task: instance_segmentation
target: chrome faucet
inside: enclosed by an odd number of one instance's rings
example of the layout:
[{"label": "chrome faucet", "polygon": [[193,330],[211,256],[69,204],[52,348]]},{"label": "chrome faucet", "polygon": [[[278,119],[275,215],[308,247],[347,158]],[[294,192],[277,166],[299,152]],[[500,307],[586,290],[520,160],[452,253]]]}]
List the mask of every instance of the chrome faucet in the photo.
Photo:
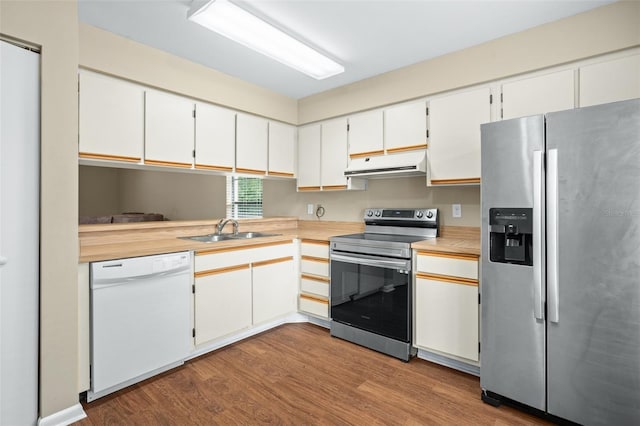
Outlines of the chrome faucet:
[{"label": "chrome faucet", "polygon": [[219,236],[226,225],[227,223],[231,222],[233,226],[233,233],[235,236],[238,232],[239,225],[237,221],[234,219],[228,219],[222,218],[224,219],[220,219],[220,220],[216,226],[216,232]]}]

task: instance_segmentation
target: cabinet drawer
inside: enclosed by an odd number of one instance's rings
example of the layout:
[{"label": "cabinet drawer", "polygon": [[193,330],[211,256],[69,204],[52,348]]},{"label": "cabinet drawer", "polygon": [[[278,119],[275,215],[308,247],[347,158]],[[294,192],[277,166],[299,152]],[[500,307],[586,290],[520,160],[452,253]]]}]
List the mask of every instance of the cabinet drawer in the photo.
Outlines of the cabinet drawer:
[{"label": "cabinet drawer", "polygon": [[301,249],[301,255],[306,256],[329,259],[329,242],[322,241],[308,240],[302,240]]},{"label": "cabinet drawer", "polygon": [[418,252],[416,270],[419,272],[427,272],[425,273],[454,277],[459,277],[474,280],[478,280],[478,257],[471,255]]},{"label": "cabinet drawer", "polygon": [[277,258],[293,256],[293,244],[289,241],[275,241],[277,242],[259,243],[245,246],[216,249],[204,250],[196,252],[195,261],[195,270],[196,272],[227,267],[240,264],[251,263]]},{"label": "cabinet drawer", "polygon": [[329,304],[327,300],[306,295],[300,295],[299,302],[299,310],[306,313],[325,318],[329,318]]},{"label": "cabinet drawer", "polygon": [[306,256],[302,256],[301,261],[301,273],[315,275],[323,277],[329,277],[329,260],[327,259],[318,258]]},{"label": "cabinet drawer", "polygon": [[329,283],[328,279],[322,279],[318,277],[313,277],[305,275],[302,275],[301,279],[300,288],[301,292],[305,293],[309,293],[319,295],[328,298],[329,296]]}]

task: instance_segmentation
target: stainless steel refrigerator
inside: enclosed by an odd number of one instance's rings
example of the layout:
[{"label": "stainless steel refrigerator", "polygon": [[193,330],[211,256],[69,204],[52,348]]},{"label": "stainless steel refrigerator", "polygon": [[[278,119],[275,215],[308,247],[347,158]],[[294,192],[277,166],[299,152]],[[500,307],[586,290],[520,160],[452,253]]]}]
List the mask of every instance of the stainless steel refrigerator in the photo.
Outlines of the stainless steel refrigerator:
[{"label": "stainless steel refrigerator", "polygon": [[496,403],[507,398],[561,418],[583,424],[640,425],[640,99],[486,124],[481,127],[482,182],[481,186],[482,222],[481,309],[481,384],[484,401]]}]

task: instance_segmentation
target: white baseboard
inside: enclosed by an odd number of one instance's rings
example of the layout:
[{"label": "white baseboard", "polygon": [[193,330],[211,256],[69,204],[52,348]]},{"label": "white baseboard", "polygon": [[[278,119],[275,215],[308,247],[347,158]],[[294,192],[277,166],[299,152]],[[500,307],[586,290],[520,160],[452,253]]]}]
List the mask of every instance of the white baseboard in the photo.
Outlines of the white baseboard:
[{"label": "white baseboard", "polygon": [[445,366],[451,368],[476,376],[480,376],[480,366],[471,364],[438,354],[421,349],[418,349],[417,357],[421,359],[425,360]]},{"label": "white baseboard", "polygon": [[70,407],[43,418],[42,417],[38,419],[38,426],[64,426],[69,425],[82,419],[87,417],[80,403],[78,403]]}]

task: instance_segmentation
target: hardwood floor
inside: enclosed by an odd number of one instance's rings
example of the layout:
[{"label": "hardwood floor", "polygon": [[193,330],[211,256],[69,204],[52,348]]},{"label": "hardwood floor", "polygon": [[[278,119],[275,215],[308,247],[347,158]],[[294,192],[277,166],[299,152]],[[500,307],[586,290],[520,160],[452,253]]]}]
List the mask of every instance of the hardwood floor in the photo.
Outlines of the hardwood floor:
[{"label": "hardwood floor", "polygon": [[541,420],[505,406],[494,408],[481,402],[478,378],[416,358],[406,363],[330,336],[328,330],[304,323],[284,325],[188,362],[183,366],[83,406],[88,416],[78,425],[184,425],[269,424],[302,425],[427,425],[431,424],[454,425],[515,425],[546,424]]}]

